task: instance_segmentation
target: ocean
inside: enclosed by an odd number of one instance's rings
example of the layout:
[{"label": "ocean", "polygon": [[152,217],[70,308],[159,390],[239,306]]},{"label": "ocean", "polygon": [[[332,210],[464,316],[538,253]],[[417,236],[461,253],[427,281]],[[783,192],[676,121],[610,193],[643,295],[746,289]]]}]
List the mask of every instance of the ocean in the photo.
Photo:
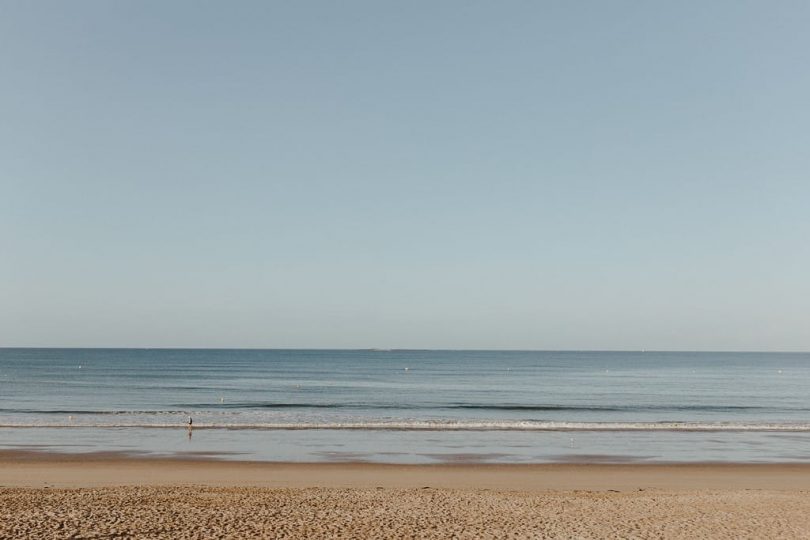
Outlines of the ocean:
[{"label": "ocean", "polygon": [[79,453],[116,452],[144,456],[176,456],[273,461],[361,461],[407,463],[482,462],[503,463],[594,462],[810,462],[810,353],[608,352],[368,350],[43,349],[0,349],[0,449]]}]

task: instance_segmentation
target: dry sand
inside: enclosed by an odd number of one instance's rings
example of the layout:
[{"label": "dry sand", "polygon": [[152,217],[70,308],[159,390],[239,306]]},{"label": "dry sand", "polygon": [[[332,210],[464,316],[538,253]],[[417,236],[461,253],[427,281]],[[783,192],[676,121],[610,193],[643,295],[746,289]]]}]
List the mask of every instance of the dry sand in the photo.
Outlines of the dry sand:
[{"label": "dry sand", "polygon": [[413,466],[358,464],[283,464],[137,459],[98,455],[86,457],[0,453],[0,538],[607,538],[810,538],[810,467],[802,465],[457,465]]},{"label": "dry sand", "polygon": [[810,504],[807,494],[775,491],[609,492],[512,492],[473,490],[400,489],[149,487],[133,487],[47,490],[12,488],[0,490],[0,538],[454,538],[810,538]]}]

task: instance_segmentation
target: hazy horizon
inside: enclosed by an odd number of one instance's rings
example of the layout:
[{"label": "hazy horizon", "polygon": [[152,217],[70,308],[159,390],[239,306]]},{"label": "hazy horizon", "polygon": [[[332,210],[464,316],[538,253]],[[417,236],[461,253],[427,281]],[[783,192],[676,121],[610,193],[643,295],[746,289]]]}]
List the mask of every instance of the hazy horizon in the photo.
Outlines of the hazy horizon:
[{"label": "hazy horizon", "polygon": [[591,353],[682,354],[777,354],[800,355],[810,354],[810,351],[794,350],[773,350],[769,351],[755,350],[683,350],[669,349],[665,350],[603,349],[474,349],[444,347],[446,348],[419,348],[343,347],[231,347],[164,346],[160,347],[138,346],[72,346],[68,347],[52,346],[0,346],[0,350],[4,349],[43,350],[179,350],[244,351],[357,351],[380,352],[467,352],[540,353]]},{"label": "hazy horizon", "polygon": [[808,351],[810,347],[810,219],[810,141],[809,4],[800,2],[576,3],[266,3],[44,1],[0,4],[0,193],[0,347],[260,348],[509,350]]}]

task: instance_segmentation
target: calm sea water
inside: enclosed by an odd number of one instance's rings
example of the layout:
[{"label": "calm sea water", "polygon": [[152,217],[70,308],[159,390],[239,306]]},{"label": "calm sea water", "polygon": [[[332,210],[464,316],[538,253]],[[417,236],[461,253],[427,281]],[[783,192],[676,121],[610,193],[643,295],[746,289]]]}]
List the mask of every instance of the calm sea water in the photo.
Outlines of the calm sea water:
[{"label": "calm sea water", "polygon": [[[271,460],[358,460],[404,462],[467,461],[523,462],[568,461],[810,461],[810,354],[743,353],[263,350],[28,349],[0,349],[0,447],[82,452],[119,450],[131,453],[209,455],[214,457]],[[184,428],[190,415],[194,419],[192,434]]]}]

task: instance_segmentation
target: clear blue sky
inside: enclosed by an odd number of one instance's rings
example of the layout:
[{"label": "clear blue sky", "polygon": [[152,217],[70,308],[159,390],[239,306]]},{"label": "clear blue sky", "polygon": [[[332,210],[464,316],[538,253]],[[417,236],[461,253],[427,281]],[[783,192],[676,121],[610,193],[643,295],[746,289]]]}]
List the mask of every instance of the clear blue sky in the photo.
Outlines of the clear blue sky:
[{"label": "clear blue sky", "polygon": [[804,1],[578,2],[413,2],[7,1],[0,3],[0,346],[166,346],[810,350],[810,3]]}]

